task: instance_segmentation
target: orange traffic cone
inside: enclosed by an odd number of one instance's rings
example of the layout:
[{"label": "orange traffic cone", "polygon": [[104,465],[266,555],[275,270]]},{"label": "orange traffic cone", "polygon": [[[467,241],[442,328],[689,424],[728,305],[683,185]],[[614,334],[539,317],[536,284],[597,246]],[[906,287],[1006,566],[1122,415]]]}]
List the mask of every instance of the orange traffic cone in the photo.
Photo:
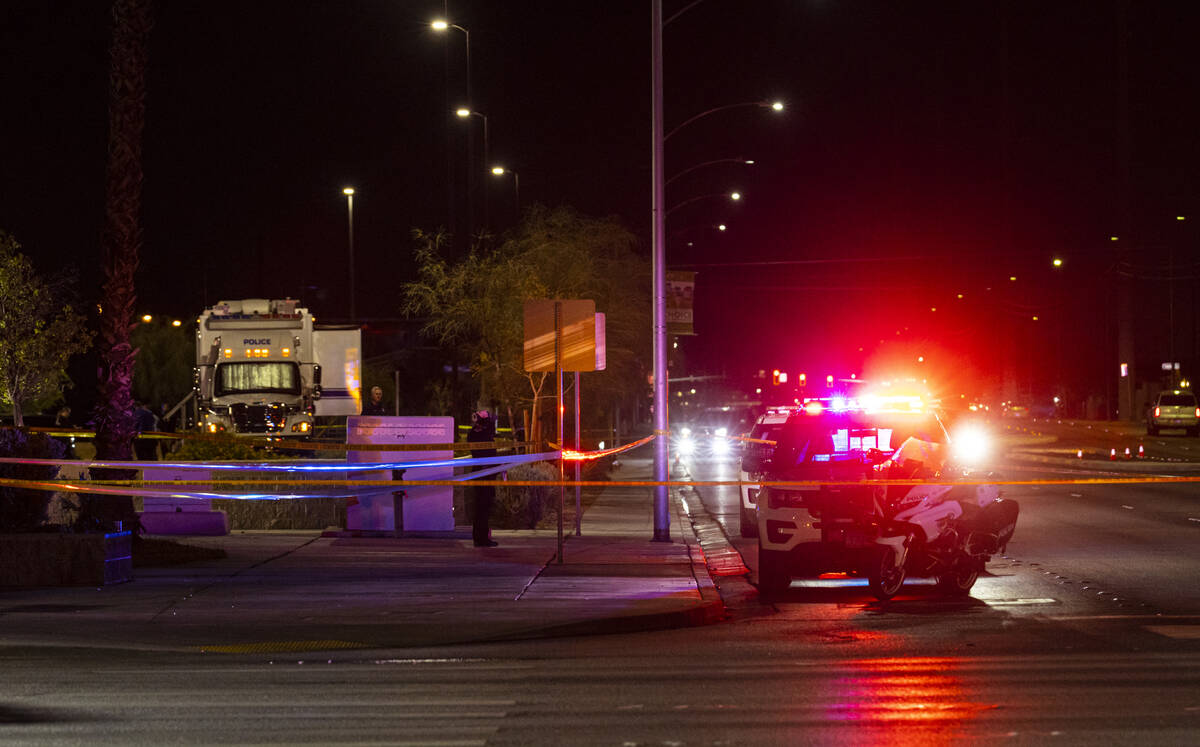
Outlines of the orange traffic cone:
[{"label": "orange traffic cone", "polygon": [[1081,449],[1077,451],[1077,458],[1082,459],[1083,457],[1083,453]]},{"label": "orange traffic cone", "polygon": [[1124,455],[1126,459],[1132,458],[1131,457],[1131,451],[1129,447],[1126,447],[1124,451]]},{"label": "orange traffic cone", "polygon": [[1144,446],[1140,443],[1138,447],[1137,458],[1145,458]]},{"label": "orange traffic cone", "polygon": [[1117,449],[1113,448],[1110,451],[1110,460],[1114,462],[1117,458],[1116,454],[1116,450]]}]

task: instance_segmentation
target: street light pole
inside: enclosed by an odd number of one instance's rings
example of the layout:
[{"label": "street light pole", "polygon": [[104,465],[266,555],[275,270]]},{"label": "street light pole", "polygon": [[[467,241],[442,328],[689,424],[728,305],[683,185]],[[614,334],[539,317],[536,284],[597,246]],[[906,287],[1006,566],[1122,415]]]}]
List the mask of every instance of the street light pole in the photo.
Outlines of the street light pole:
[{"label": "street light pole", "polygon": [[741,200],[742,195],[739,191],[735,191],[728,193],[717,193],[704,195],[693,197],[676,204],[666,211],[666,216],[678,209],[692,203],[703,200],[715,198],[727,198],[732,201],[737,202]]},{"label": "street light pole", "polygon": [[695,165],[683,170],[666,180],[665,186],[669,186],[673,182],[685,175],[701,168],[713,165],[725,163],[738,163],[746,165],[752,165],[756,162],[751,159],[739,158],[725,158],[712,160]]},{"label": "street light pole", "polygon": [[653,507],[653,541],[671,542],[668,487],[669,448],[666,311],[665,256],[665,206],[663,108],[662,0],[652,0],[652,235],[653,353],[653,419],[654,449],[653,479],[655,483]]},{"label": "street light pole", "polygon": [[491,172],[497,176],[502,176],[508,174],[512,174],[514,181],[514,203],[518,221],[520,216],[519,181],[519,174],[515,171],[498,165],[492,167]]},{"label": "street light pole", "polygon": [[[488,163],[490,159],[489,132],[487,116],[479,112],[466,107],[461,107],[456,110],[456,115],[461,118],[477,117],[483,120],[483,142],[484,154],[483,163]],[[483,191],[483,226],[486,232],[489,226],[489,214],[488,191],[485,183]],[[475,165],[472,161],[470,168],[472,177],[469,183],[468,190],[477,181],[475,177]],[[469,161],[473,153],[473,149],[469,148]]]},{"label": "street light pole", "polygon": [[348,261],[349,283],[349,311],[351,322],[356,318],[355,291],[354,246],[353,215],[353,197],[355,193],[354,188],[348,187],[342,189],[347,198],[348,216]]},{"label": "street light pole", "polygon": [[767,101],[763,101],[743,102],[742,103],[730,104],[710,109],[693,116],[674,128],[664,136],[665,141],[689,125],[700,119],[715,113],[731,109],[751,106],[771,109],[777,112],[783,111],[785,107],[783,102],[777,100],[773,101]]}]

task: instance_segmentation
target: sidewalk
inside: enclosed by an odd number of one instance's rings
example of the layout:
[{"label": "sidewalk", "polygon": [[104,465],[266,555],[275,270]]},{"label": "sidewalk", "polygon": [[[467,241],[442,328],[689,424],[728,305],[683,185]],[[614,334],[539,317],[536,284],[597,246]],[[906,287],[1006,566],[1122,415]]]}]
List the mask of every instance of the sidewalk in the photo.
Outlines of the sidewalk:
[{"label": "sidewalk", "polygon": [[[221,653],[261,653],[427,646],[480,641],[636,631],[710,623],[724,618],[724,608],[709,574],[695,534],[677,495],[671,495],[671,543],[654,543],[651,488],[607,486],[583,516],[581,537],[570,536],[564,544],[565,563],[556,563],[557,534],[554,530],[495,531],[498,548],[475,548],[469,539],[367,538],[321,537],[319,532],[236,532],[230,536],[183,538],[184,543],[225,549],[228,558],[168,568],[135,569],[134,582],[102,588],[64,588],[0,591],[0,644],[99,647]],[[651,478],[650,460],[633,456],[611,475],[613,480],[643,480]]]}]

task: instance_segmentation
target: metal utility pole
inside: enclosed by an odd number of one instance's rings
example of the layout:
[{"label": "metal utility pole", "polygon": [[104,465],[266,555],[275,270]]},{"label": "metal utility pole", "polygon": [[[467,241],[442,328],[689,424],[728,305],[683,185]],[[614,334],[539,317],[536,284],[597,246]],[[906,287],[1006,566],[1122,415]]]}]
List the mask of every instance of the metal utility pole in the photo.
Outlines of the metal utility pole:
[{"label": "metal utility pole", "polygon": [[652,0],[652,222],[653,372],[653,399],[654,455],[653,480],[659,484],[654,487],[653,522],[653,541],[670,542],[669,492],[665,483],[668,479],[669,461],[668,449],[669,443],[665,262],[665,207],[663,105],[662,0]]}]

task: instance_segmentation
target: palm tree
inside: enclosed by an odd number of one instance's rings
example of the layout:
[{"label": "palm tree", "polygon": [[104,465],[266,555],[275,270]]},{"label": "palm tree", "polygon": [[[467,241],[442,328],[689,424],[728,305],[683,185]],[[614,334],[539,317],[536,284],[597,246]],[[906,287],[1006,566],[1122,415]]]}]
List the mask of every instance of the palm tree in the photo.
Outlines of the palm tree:
[{"label": "palm tree", "polygon": [[[136,295],[134,275],[138,265],[141,240],[140,212],[143,177],[142,158],[148,41],[152,23],[151,0],[113,0],[113,34],[110,56],[109,138],[106,183],[105,223],[102,238],[105,274],[100,320],[100,343],[99,396],[95,411],[97,455],[98,459],[131,459],[135,425],[132,410],[131,388],[136,351],[129,342]],[[104,525],[116,520],[134,520],[133,500],[127,496],[102,503],[92,500],[89,513]]]}]

